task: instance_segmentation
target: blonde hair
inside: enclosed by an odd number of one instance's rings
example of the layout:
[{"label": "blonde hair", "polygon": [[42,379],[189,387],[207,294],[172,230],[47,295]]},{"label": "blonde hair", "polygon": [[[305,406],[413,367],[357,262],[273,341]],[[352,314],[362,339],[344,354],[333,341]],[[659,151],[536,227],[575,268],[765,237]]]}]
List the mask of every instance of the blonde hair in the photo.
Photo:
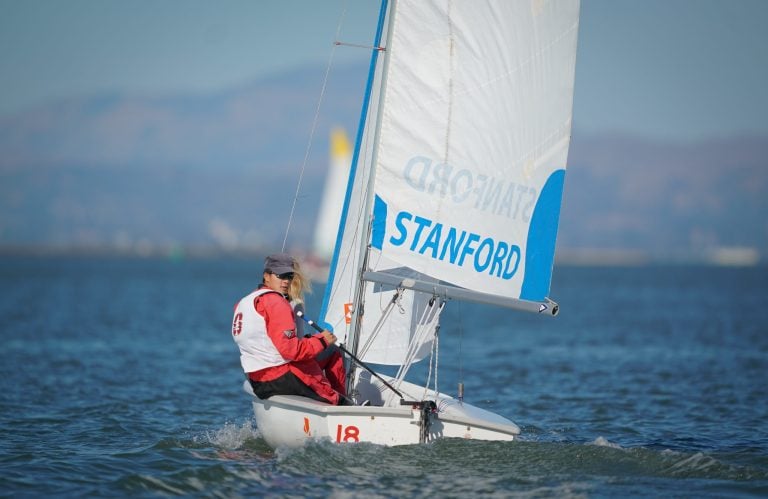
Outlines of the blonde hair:
[{"label": "blonde hair", "polygon": [[302,272],[299,262],[294,257],[293,262],[293,267],[294,275],[289,288],[289,294],[290,300],[299,303],[303,303],[305,293],[311,293],[311,282]]}]

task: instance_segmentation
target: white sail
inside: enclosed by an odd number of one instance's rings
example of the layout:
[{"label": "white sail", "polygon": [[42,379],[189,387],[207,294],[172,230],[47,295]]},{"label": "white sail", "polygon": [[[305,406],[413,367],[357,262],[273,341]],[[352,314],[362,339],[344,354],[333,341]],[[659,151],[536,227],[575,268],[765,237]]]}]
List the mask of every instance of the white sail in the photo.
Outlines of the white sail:
[{"label": "white sail", "polygon": [[[499,0],[493,1],[401,0],[390,4],[388,32],[378,33],[376,43],[386,48],[374,55],[363,127],[357,140],[345,207],[323,308],[324,321],[346,340],[351,326],[351,311],[364,304],[359,345],[364,344],[394,291],[379,283],[358,284],[365,269],[422,281],[447,283],[474,292],[490,304],[495,297],[543,302],[548,296],[570,134],[579,4],[578,0],[560,0],[556,2]],[[429,295],[406,293],[395,314],[388,319],[367,360],[397,363],[399,353],[423,315]],[[371,245],[366,266],[364,247]]]},{"label": "white sail", "polygon": [[502,0],[494,2],[398,2],[393,36],[388,45],[390,56],[375,185],[377,198],[373,242],[388,258],[426,274],[465,288],[506,297],[541,301],[548,295],[570,133],[578,16],[578,1],[539,2]]}]

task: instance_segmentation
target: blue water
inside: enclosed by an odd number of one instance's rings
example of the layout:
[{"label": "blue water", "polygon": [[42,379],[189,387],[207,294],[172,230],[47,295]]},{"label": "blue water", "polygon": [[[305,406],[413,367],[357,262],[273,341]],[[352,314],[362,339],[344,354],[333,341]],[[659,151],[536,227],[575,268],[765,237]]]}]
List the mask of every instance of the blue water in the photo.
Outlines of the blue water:
[{"label": "blue water", "polygon": [[[465,382],[467,401],[509,417],[522,428],[521,440],[509,443],[448,440],[420,446],[389,448],[367,445],[334,445],[322,441],[294,451],[269,450],[255,426],[248,397],[242,392],[237,350],[229,335],[232,305],[260,280],[260,260],[159,260],[92,258],[5,258],[0,263],[0,321],[2,345],[0,376],[0,493],[3,497],[80,496],[341,496],[404,497],[522,496],[593,497],[642,496],[728,497],[768,495],[768,270],[703,267],[556,268],[550,295],[561,304],[561,314],[553,319],[475,305],[449,303],[441,331],[439,389],[453,394],[460,378]],[[318,311],[322,290],[319,285],[309,301],[308,314]]]}]

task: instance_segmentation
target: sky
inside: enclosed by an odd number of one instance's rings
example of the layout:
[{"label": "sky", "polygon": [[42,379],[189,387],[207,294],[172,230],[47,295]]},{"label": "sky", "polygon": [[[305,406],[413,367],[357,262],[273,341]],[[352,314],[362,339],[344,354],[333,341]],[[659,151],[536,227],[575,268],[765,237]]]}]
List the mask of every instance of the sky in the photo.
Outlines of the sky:
[{"label": "sky", "polygon": [[[372,0],[230,0],[219,2],[196,0],[25,0],[0,0],[0,116],[10,116],[57,99],[107,92],[147,95],[201,94],[224,91],[303,64],[327,64],[332,55],[335,64],[355,59],[367,60],[369,51],[351,47],[333,47],[336,39],[353,44],[371,43],[379,4]],[[743,134],[768,136],[768,28],[768,0],[582,0],[574,109],[574,134],[628,133],[653,139],[684,141],[728,137]]]}]

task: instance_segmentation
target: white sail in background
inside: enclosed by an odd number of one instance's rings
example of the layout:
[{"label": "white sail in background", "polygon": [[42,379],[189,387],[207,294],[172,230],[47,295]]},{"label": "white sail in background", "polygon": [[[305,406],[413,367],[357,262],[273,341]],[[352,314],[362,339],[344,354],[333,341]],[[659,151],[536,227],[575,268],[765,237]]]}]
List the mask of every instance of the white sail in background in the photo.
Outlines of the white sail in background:
[{"label": "white sail in background", "polygon": [[[374,58],[365,125],[357,140],[340,233],[323,308],[324,322],[346,340],[361,270],[373,270],[421,281],[446,283],[490,296],[539,302],[546,300],[549,290],[570,133],[579,5],[578,0],[560,0],[556,2],[499,0],[482,2],[402,0],[390,4],[388,30],[376,39],[387,50]],[[382,357],[396,364],[397,353],[422,317],[426,301],[413,292],[405,294],[397,312],[387,319],[383,338],[377,338],[379,352],[363,358],[379,363]],[[380,284],[365,283],[360,344],[364,344],[394,291]],[[363,247],[372,246],[365,267]]]},{"label": "white sail in background", "polygon": [[326,178],[315,230],[313,249],[313,256],[325,261],[331,261],[338,231],[352,156],[352,147],[345,131],[341,128],[333,128],[330,134],[330,148],[329,167]]}]

